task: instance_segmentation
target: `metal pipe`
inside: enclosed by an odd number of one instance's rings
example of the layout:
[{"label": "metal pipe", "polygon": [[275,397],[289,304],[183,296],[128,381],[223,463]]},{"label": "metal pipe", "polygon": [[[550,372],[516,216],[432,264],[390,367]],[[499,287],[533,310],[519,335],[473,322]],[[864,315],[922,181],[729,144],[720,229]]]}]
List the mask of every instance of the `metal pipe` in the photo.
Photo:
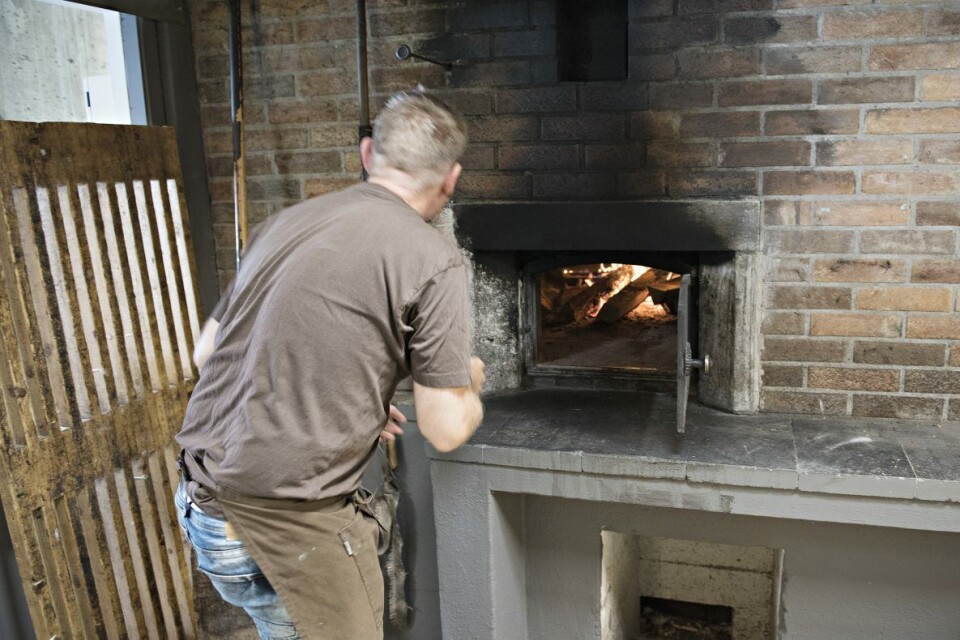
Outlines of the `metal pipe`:
[{"label": "metal pipe", "polygon": [[370,122],[367,51],[367,28],[365,0],[357,0],[356,5],[357,19],[356,23],[357,41],[357,53],[358,93],[359,115],[358,142],[366,137],[372,137],[372,129]]},{"label": "metal pipe", "polygon": [[248,235],[245,156],[243,109],[242,37],[240,0],[230,0],[229,47],[232,137],[233,155],[233,183],[236,265],[239,270],[241,256],[246,247]]},{"label": "metal pipe", "polygon": [[398,47],[395,54],[398,60],[402,61],[411,58],[417,59],[443,67],[445,70],[450,71],[453,67],[452,63],[438,61],[431,58],[414,53],[408,45],[403,44]]}]

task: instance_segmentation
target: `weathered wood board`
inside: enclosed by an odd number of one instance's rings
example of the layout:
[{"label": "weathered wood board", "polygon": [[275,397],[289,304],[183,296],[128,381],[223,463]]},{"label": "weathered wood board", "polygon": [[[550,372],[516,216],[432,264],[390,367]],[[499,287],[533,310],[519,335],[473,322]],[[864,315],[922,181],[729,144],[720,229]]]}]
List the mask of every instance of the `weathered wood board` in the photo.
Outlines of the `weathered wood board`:
[{"label": "weathered wood board", "polygon": [[190,561],[178,527],[172,496],[177,480],[173,436],[179,428],[196,373],[189,357],[200,328],[194,265],[176,143],[173,129],[64,123],[0,123],[0,491],[37,638],[195,638]]}]

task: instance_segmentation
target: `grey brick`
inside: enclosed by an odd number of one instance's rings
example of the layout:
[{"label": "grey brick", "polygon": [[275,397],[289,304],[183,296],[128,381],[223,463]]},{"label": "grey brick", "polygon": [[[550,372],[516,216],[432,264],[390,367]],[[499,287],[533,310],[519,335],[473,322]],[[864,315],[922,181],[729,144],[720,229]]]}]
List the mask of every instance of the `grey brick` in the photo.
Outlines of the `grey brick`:
[{"label": "grey brick", "polygon": [[496,29],[527,26],[528,6],[526,2],[518,2],[510,3],[486,5],[479,3],[474,3],[470,6],[451,9],[449,15],[449,23],[452,31],[464,31],[490,29]]},{"label": "grey brick", "polygon": [[483,62],[465,66],[454,66],[452,74],[452,81],[455,86],[488,86],[528,84],[530,80],[530,67],[528,61],[512,61]]},{"label": "grey brick", "polygon": [[815,39],[817,35],[817,16],[785,16],[780,18],[768,17],[747,17],[729,18],[724,21],[723,32],[724,42],[736,44],[758,43],[765,42],[776,43],[806,41]]},{"label": "grey brick", "polygon": [[450,61],[464,59],[486,58],[491,56],[491,36],[487,34],[448,34],[439,37],[421,40],[415,48],[416,53],[442,61]]},{"label": "grey brick", "polygon": [[652,49],[672,48],[713,42],[717,40],[719,29],[719,24],[717,19],[713,17],[653,22],[632,24],[629,33],[631,53],[635,54]]},{"label": "grey brick", "polygon": [[494,56],[525,56],[548,55],[555,53],[556,47],[556,33],[552,30],[529,30],[525,31],[518,31],[494,33]]},{"label": "grey brick", "polygon": [[711,106],[713,102],[713,83],[690,83],[668,84],[658,83],[650,86],[650,109],[669,109],[707,107]]},{"label": "grey brick", "polygon": [[525,169],[576,169],[579,165],[579,147],[575,145],[541,145],[525,146],[502,146],[499,151],[499,168],[504,170]]},{"label": "grey brick", "polygon": [[546,174],[533,176],[533,196],[541,198],[587,198],[610,197],[616,195],[616,177],[608,173],[581,173],[567,174]]},{"label": "grey brick", "polygon": [[550,116],[542,118],[541,129],[541,138],[545,140],[602,140],[621,139],[625,138],[625,121],[621,115],[584,114],[577,116]]},{"label": "grey brick", "polygon": [[575,111],[577,102],[576,95],[576,87],[572,85],[518,89],[501,89],[496,92],[495,102],[497,113],[522,113],[568,111]]},{"label": "grey brick", "polygon": [[642,110],[648,108],[649,90],[646,84],[624,82],[622,83],[590,83],[582,85],[580,89],[581,108],[588,111],[619,110]]}]

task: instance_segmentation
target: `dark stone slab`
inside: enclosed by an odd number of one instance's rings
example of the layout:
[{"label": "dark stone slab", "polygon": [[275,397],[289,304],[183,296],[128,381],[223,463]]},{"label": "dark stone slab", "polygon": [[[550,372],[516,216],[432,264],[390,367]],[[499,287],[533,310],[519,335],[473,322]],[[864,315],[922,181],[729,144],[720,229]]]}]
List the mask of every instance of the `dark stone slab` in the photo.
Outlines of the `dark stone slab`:
[{"label": "dark stone slab", "polygon": [[794,420],[794,434],[796,442],[800,489],[854,495],[884,495],[890,497],[913,498],[916,494],[916,477],[892,425],[862,420]]},{"label": "dark stone slab", "polygon": [[929,425],[901,424],[896,427],[898,438],[918,480],[917,498],[928,500],[939,500],[960,501],[960,425],[955,424],[941,426]]}]

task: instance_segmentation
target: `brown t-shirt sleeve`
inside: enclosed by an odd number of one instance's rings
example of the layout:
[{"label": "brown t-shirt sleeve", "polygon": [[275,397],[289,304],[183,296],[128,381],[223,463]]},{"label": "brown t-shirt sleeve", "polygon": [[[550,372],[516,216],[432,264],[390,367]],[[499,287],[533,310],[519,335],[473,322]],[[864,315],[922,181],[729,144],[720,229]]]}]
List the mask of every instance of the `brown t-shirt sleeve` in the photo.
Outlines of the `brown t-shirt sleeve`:
[{"label": "brown t-shirt sleeve", "polygon": [[463,387],[470,385],[470,347],[471,343],[469,305],[465,267],[460,264],[443,270],[424,284],[406,306],[407,324],[413,329],[407,341],[407,353],[411,375],[414,381],[423,386],[437,388]]},{"label": "brown t-shirt sleeve", "polygon": [[222,294],[214,308],[209,315],[209,319],[215,320],[219,323],[222,319],[233,293],[236,280],[235,276],[228,285],[226,290]]}]

